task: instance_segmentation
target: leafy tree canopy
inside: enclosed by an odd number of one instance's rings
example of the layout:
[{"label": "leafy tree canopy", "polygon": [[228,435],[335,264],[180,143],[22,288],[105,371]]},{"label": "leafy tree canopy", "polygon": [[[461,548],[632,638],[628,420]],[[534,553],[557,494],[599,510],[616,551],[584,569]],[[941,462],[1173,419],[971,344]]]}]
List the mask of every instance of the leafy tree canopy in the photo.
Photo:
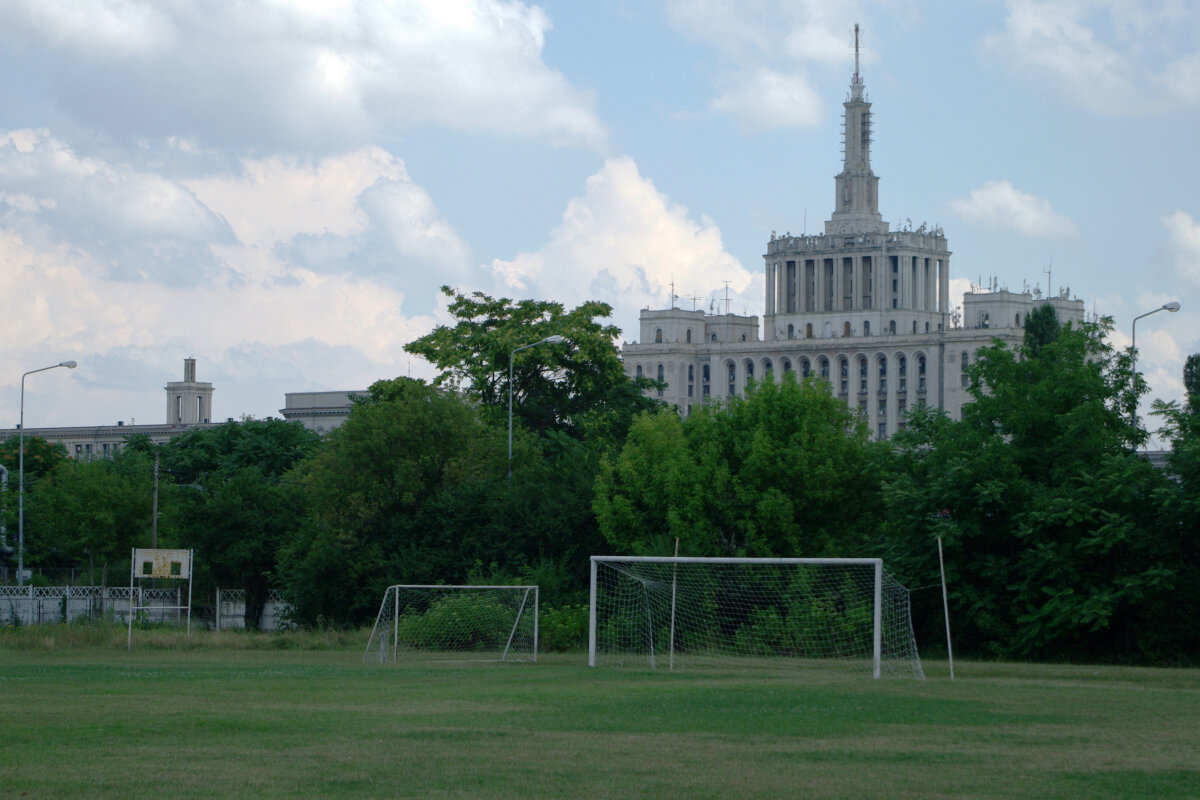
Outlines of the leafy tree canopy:
[{"label": "leafy tree canopy", "polygon": [[[557,429],[579,437],[597,433],[622,437],[634,413],[656,404],[642,395],[643,385],[627,379],[615,342],[621,331],[605,321],[613,311],[608,304],[591,300],[569,311],[562,304],[550,301],[497,299],[477,291],[467,295],[448,286],[441,290],[450,300],[449,310],[457,322],[452,326],[441,326],[406,346],[407,351],[425,358],[441,370],[434,385],[451,387],[482,404],[491,413],[508,413],[510,357],[513,371],[512,391],[514,416],[532,430],[541,432]],[[564,342],[526,347],[554,335],[564,337]]]}]

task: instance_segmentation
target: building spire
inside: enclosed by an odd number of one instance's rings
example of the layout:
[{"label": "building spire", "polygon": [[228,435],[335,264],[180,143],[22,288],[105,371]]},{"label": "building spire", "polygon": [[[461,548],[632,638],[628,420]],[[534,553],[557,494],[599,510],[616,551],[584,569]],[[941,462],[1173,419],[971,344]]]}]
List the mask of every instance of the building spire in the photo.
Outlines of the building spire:
[{"label": "building spire", "polygon": [[856,23],[853,28],[854,38],[854,71],[851,82],[851,90],[853,99],[861,100],[863,93],[863,83],[860,72],[860,46],[859,42],[860,26]]}]

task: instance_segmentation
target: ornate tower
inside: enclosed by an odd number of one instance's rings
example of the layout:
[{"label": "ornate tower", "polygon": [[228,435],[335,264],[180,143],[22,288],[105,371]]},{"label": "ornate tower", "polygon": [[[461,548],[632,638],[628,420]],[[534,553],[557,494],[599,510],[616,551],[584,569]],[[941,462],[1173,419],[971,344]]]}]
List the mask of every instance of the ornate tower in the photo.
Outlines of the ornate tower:
[{"label": "ornate tower", "polygon": [[212,383],[196,381],[196,362],[194,358],[185,358],[184,363],[184,380],[179,382],[168,382],[165,388],[167,397],[166,423],[172,425],[184,425],[210,422],[212,415],[211,405],[213,390]]},{"label": "ornate tower", "polygon": [[859,25],[854,26],[855,46],[855,69],[850,86],[850,95],[844,103],[844,169],[835,179],[835,204],[832,219],[825,224],[826,235],[886,232],[888,226],[883,221],[878,208],[878,177],[872,172],[870,163],[871,125],[870,103],[865,100],[864,86],[859,67]]}]

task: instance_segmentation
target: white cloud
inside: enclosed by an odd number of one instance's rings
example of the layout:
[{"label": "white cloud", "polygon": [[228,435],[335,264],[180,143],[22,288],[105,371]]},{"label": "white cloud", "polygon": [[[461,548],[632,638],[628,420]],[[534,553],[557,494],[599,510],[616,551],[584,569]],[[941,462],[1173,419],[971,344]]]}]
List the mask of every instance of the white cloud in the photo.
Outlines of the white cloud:
[{"label": "white cloud", "polygon": [[187,0],[162,5],[122,0],[82,0],[69,4],[18,0],[0,5],[0,37],[37,45],[59,103],[75,118],[113,134],[157,138],[178,137],[202,146],[272,142],[339,150],[363,144],[381,127],[403,128],[426,123],[547,139],[556,143],[602,148],[607,135],[594,110],[594,99],[544,62],[541,54],[552,22],[542,9],[513,0],[366,0],[338,3],[221,3]]},{"label": "white cloud", "polygon": [[1183,211],[1176,211],[1162,219],[1163,224],[1167,230],[1167,252],[1171,265],[1179,276],[1194,284],[1200,285],[1200,223],[1193,219],[1191,215]]},{"label": "white cloud", "polygon": [[610,303],[624,315],[616,321],[628,337],[636,335],[636,308],[664,307],[673,281],[677,296],[715,295],[727,280],[733,293],[744,292],[752,283],[752,274],[724,249],[719,228],[710,220],[694,221],[685,208],[673,203],[642,175],[631,157],[610,158],[598,172],[588,178],[584,195],[569,200],[561,221],[541,250],[519,254],[510,261],[495,259],[490,268],[512,288],[533,296],[551,297],[573,305],[592,298]]},{"label": "white cloud", "polygon": [[1196,43],[1200,30],[1194,10],[1174,0],[1009,0],[1004,31],[984,37],[985,50],[1037,79],[1049,78],[1067,99],[1097,113],[1114,115],[1162,112],[1178,104],[1200,105],[1200,51]]},{"label": "white cloud", "polygon": [[1047,199],[1019,191],[1009,181],[987,181],[982,187],[972,190],[967,198],[957,198],[950,201],[951,209],[968,221],[978,222],[990,227],[1014,231],[1028,236],[1049,237],[1075,234],[1078,228],[1071,219],[1056,212]]},{"label": "white cloud", "polygon": [[803,76],[782,74],[768,69],[760,69],[749,75],[741,77],[736,84],[728,88],[712,101],[711,106],[714,110],[731,114],[746,128],[766,129],[809,125],[823,117],[823,101]]},{"label": "white cloud", "polygon": [[714,110],[735,115],[744,127],[814,126],[825,117],[824,107],[806,72],[810,66],[850,65],[853,56],[851,30],[857,11],[849,6],[819,0],[732,2],[725,0],[668,0],[667,13],[672,26],[687,37],[713,47],[720,55],[716,78],[718,93],[709,106]]}]

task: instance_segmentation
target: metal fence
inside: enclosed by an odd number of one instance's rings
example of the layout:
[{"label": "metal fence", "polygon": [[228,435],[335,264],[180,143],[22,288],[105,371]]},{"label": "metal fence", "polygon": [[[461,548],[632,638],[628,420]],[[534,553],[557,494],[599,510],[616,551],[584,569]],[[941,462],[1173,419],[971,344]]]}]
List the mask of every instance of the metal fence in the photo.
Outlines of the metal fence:
[{"label": "metal fence", "polygon": [[[89,619],[103,619],[127,625],[131,606],[130,587],[70,586],[0,586],[0,625],[31,625],[69,623]],[[140,622],[164,624],[184,624],[183,588],[151,588],[133,587],[134,607],[140,607]],[[219,629],[244,629],[245,595],[243,590],[218,590],[208,596],[215,601],[210,607],[202,604],[194,599],[191,615],[194,622]],[[277,591],[271,590],[258,625],[263,630],[281,630],[290,627],[289,616],[290,608]]]}]

